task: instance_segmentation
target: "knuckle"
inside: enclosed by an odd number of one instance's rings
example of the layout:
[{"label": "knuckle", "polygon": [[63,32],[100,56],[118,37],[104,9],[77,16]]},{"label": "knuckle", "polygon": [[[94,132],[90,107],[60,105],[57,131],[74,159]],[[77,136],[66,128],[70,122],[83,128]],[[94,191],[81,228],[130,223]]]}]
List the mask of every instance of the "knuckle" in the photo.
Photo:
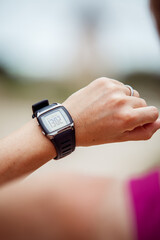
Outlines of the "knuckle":
[{"label": "knuckle", "polygon": [[112,93],[116,91],[117,91],[118,87],[117,86],[112,80],[112,79],[107,78],[103,77],[101,78],[99,78],[95,80],[95,83],[98,85],[96,86],[104,89],[109,89],[110,93]]},{"label": "knuckle", "polygon": [[116,102],[120,102],[122,98],[122,97],[120,93],[120,89],[119,85],[115,84],[114,82],[110,81],[108,84],[109,90],[110,88],[110,92],[112,95],[114,100],[115,98]]},{"label": "knuckle", "polygon": [[118,106],[124,106],[126,104],[127,100],[126,98],[122,97],[120,98],[118,98],[117,101]]},{"label": "knuckle", "polygon": [[[115,93],[116,94],[112,94],[112,96],[110,98],[111,101],[114,106],[115,107],[119,110],[123,108],[126,104],[127,101],[126,98],[122,97],[119,95]],[[123,113],[119,113],[122,114],[123,116]]]},{"label": "knuckle", "polygon": [[104,77],[99,77],[101,78],[98,78],[91,83],[94,84],[98,84],[96,85],[101,86],[109,88],[113,90],[119,90],[120,88],[120,86],[121,88],[123,84],[120,82],[116,80]]},{"label": "knuckle", "polygon": [[156,120],[159,116],[159,112],[157,108],[155,107],[154,106],[152,111],[154,112],[152,113],[153,115],[154,120]]},{"label": "knuckle", "polygon": [[136,120],[136,116],[132,113],[131,112],[127,112],[122,115],[123,117],[123,127],[127,129],[128,130],[133,130],[133,129],[135,125]]},{"label": "knuckle", "polygon": [[119,90],[118,86],[113,82],[110,82],[110,87],[113,92],[115,92]]},{"label": "knuckle", "polygon": [[104,77],[100,77],[102,78],[99,78],[95,80],[98,85],[102,85],[103,86],[107,84],[108,83],[108,79]]},{"label": "knuckle", "polygon": [[121,82],[117,80],[113,79],[112,78],[112,82],[117,85],[121,86],[121,87],[125,85]]},{"label": "knuckle", "polygon": [[121,106],[122,107],[124,104],[125,106],[126,100],[117,94],[115,92],[114,86],[112,90],[111,89],[110,101],[113,106],[119,110]]},{"label": "knuckle", "polygon": [[131,127],[134,117],[133,116],[130,112],[123,112],[125,111],[121,112],[117,115],[118,120],[122,123],[121,124],[122,128],[127,129]]},{"label": "knuckle", "polygon": [[95,80],[91,83],[91,87],[92,85],[94,89],[102,89],[102,90],[106,88],[107,88],[108,83],[108,79],[104,77],[105,78],[99,78]]},{"label": "knuckle", "polygon": [[147,104],[145,100],[143,99],[141,99],[141,102],[142,106],[147,106]]},{"label": "knuckle", "polygon": [[125,112],[125,118],[127,123],[128,123],[132,122],[136,120],[136,116],[132,113],[131,112],[127,112],[126,114]]}]

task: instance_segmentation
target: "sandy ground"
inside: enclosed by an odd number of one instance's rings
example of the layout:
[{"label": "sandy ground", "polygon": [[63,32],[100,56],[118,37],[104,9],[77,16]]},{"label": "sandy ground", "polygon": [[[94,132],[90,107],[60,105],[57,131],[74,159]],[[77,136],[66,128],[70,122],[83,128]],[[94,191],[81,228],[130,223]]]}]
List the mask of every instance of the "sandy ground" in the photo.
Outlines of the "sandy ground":
[{"label": "sandy ground", "polygon": [[[79,148],[71,155],[59,161],[52,160],[37,170],[34,174],[45,174],[52,170],[52,172],[61,170],[64,171],[74,171],[83,173],[88,174],[93,174],[107,176],[117,176],[121,178],[125,178],[141,172],[146,170],[159,164],[160,162],[160,131],[154,135],[152,139],[148,141],[119,143],[115,144],[109,144],[101,146],[92,147],[86,148]],[[0,96],[0,105],[1,113],[0,124],[0,137],[4,137],[24,124],[31,119],[31,106],[33,101],[20,101]],[[160,102],[157,98],[153,102],[160,110]]]}]

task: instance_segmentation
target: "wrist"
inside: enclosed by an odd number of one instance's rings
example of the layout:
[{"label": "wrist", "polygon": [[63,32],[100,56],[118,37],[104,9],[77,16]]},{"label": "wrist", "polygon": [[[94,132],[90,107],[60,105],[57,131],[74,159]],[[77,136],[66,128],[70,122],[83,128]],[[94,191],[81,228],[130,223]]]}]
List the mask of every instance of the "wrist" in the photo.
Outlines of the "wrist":
[{"label": "wrist", "polygon": [[51,143],[49,139],[45,137],[42,133],[42,129],[41,128],[38,124],[37,120],[36,119],[32,119],[34,120],[31,120],[29,124],[30,124],[30,128],[32,132],[32,134],[34,141],[35,148],[37,149],[37,154],[41,157],[39,158],[43,158],[45,161],[46,162],[55,157],[56,157],[56,151],[55,146]]},{"label": "wrist", "polygon": [[84,146],[85,145],[84,142],[84,138],[82,132],[82,127],[83,129],[82,125],[81,120],[77,112],[71,105],[68,101],[66,101],[63,103],[62,104],[67,110],[70,114],[74,122],[75,130],[75,139],[76,147]]}]

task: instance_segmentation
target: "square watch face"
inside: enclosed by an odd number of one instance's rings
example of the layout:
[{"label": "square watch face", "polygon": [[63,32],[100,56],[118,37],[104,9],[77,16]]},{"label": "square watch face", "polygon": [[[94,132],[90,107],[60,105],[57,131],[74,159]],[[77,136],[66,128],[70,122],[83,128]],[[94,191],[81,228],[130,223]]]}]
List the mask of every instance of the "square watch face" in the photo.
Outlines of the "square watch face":
[{"label": "square watch face", "polygon": [[57,109],[50,111],[41,116],[41,119],[43,126],[47,131],[49,133],[59,130],[62,128],[63,128],[67,125],[71,123],[70,122],[66,114],[63,109],[59,108],[58,107]]}]

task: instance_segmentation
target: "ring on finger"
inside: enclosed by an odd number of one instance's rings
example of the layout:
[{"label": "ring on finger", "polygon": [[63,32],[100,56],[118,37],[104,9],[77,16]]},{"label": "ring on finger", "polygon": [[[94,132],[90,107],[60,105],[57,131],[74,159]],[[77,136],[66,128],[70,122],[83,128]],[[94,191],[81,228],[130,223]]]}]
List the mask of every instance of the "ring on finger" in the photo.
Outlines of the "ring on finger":
[{"label": "ring on finger", "polygon": [[130,96],[134,96],[134,89],[129,85],[125,85],[128,89],[129,87],[130,92]]}]

